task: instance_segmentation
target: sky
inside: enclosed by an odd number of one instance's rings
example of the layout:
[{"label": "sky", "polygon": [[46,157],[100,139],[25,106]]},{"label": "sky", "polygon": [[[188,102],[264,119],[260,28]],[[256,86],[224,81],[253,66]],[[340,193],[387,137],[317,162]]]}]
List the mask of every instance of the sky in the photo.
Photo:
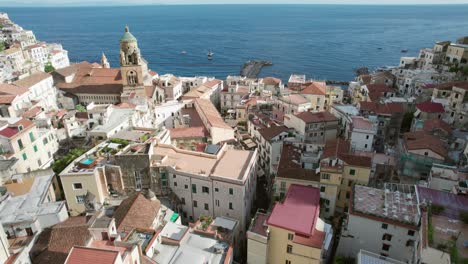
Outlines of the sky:
[{"label": "sky", "polygon": [[0,7],[25,6],[97,6],[102,5],[106,6],[119,5],[141,5],[164,4],[168,5],[191,4],[386,4],[384,5],[391,4],[395,5],[402,4],[406,5],[411,4],[468,4],[468,0],[385,0],[328,0],[330,1],[322,0],[0,0]]}]

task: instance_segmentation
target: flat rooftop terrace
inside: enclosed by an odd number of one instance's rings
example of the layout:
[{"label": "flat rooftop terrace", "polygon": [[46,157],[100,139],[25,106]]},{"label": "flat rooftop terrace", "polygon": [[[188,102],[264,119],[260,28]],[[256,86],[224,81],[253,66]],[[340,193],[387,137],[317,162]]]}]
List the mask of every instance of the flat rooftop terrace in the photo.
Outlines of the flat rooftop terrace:
[{"label": "flat rooftop terrace", "polygon": [[371,216],[375,216],[381,218],[395,221],[416,226],[419,224],[420,218],[419,201],[416,190],[414,185],[398,184],[386,183],[383,190],[359,185],[355,185],[354,190],[353,211],[365,214]]},{"label": "flat rooftop terrace", "polygon": [[160,156],[160,159],[155,161],[156,165],[163,166],[170,166],[175,168],[176,170],[193,174],[208,176],[214,176],[238,180],[242,180],[244,173],[253,157],[254,152],[241,150],[229,149],[222,149],[218,155],[214,155],[192,151],[178,149],[170,145],[158,144],[160,145],[155,146],[154,155]]}]

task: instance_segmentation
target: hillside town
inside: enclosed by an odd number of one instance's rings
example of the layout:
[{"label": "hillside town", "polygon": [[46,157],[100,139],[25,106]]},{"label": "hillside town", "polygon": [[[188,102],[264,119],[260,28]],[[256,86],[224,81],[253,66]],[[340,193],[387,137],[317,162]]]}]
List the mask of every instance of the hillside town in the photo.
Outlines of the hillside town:
[{"label": "hillside town", "polygon": [[417,57],[401,57],[397,66],[362,71],[345,86],[335,86],[324,80],[309,79],[304,73],[293,73],[287,81],[274,77],[249,78],[241,76],[227,76],[224,80],[208,76],[181,76],[157,73],[157,69],[150,69],[135,35],[125,25],[121,39],[115,39],[119,65],[111,65],[103,52],[98,62],[69,63],[68,52],[61,45],[38,41],[33,32],[13,23],[5,12],[0,15],[0,263],[17,264],[35,263],[172,264],[186,263],[217,264],[246,263],[252,264],[349,263],[389,264],[416,263],[437,264],[468,263],[468,36],[452,41],[436,41],[432,47],[421,49]]}]

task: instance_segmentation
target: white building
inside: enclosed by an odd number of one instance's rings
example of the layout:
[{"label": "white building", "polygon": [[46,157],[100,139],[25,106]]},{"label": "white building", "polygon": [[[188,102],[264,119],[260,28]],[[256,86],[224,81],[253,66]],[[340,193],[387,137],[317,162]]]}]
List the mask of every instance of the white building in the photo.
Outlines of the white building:
[{"label": "white building", "polygon": [[161,179],[167,179],[167,185],[179,199],[183,219],[192,222],[202,216],[208,215],[214,217],[223,216],[239,220],[241,237],[249,222],[251,206],[255,196],[256,188],[256,170],[257,152],[231,149],[226,143],[216,154],[209,154],[179,149],[171,145],[157,144],[154,149],[154,159],[153,166],[155,170],[159,168],[159,175]]},{"label": "white building", "polygon": [[350,125],[349,133],[350,138],[351,148],[356,151],[362,151],[373,152],[373,145],[374,137],[377,133],[377,127],[373,122],[368,119],[358,116],[354,116],[356,117],[351,117],[352,122]]},{"label": "white building", "polygon": [[44,129],[37,128],[35,124],[29,120],[18,118],[2,118],[0,121],[1,125],[0,130],[0,143],[2,151],[1,157],[4,159],[10,159],[15,158],[18,160],[17,167],[17,171],[21,173],[48,168],[53,161],[53,155],[58,149],[57,137],[54,129],[50,128]]},{"label": "white building", "polygon": [[358,185],[354,185],[353,195],[348,214],[348,218],[345,219],[343,231],[341,235],[337,251],[337,255],[354,257],[362,250],[370,251],[383,257],[389,257],[407,263],[419,263],[421,256],[421,244],[422,239],[421,216],[418,194],[415,186],[411,185],[395,184],[386,183],[384,189],[379,189]]},{"label": "white building", "polygon": [[[29,96],[28,94],[29,101],[34,101],[46,111],[49,111],[58,109],[57,104],[57,91],[54,85],[52,75],[42,72],[38,72],[27,77],[14,82],[14,85],[25,88],[29,90]],[[32,106],[31,102],[23,107],[28,108]]]}]

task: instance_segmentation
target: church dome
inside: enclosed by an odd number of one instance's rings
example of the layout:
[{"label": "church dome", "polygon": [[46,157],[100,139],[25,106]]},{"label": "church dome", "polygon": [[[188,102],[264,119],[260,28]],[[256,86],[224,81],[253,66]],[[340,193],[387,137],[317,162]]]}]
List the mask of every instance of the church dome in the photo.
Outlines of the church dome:
[{"label": "church dome", "polygon": [[136,42],[137,40],[129,31],[129,29],[127,25],[125,28],[125,32],[123,36],[121,37],[120,41],[123,42]]}]

